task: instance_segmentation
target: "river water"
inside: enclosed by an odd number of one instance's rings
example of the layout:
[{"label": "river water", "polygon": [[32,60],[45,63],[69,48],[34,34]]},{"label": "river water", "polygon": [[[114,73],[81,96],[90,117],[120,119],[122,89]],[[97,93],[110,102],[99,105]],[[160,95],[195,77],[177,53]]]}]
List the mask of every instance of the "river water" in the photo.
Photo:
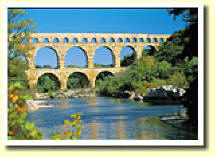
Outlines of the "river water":
[{"label": "river water", "polygon": [[33,121],[36,127],[44,133],[45,139],[51,139],[50,131],[54,132],[58,132],[63,130],[63,124],[65,119],[71,120],[70,115],[79,112],[84,113],[80,118],[84,121],[82,125],[84,126],[83,131],[82,129],[81,139],[85,140],[92,139],[106,140],[111,139],[125,139],[129,140],[131,139],[135,140],[160,139],[181,140],[190,139],[196,139],[196,135],[189,131],[185,131],[184,129],[179,129],[161,121],[159,117],[174,115],[178,115],[183,114],[184,108],[180,105],[152,105],[145,103],[140,103],[128,100],[129,99],[121,99],[102,97],[97,97],[93,98],[80,98],[60,99],[56,99],[48,100],[48,103],[57,106],[54,108],[48,108],[44,109],[34,112],[30,112],[27,117],[27,121]]}]

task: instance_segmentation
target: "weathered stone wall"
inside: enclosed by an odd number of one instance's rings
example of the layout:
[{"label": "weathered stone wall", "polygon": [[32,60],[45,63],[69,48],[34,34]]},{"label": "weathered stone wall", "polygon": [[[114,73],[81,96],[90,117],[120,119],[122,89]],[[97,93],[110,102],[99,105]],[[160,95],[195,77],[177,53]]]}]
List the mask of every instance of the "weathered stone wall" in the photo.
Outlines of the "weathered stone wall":
[{"label": "weathered stone wall", "polygon": [[[122,34],[118,33],[114,34],[110,33],[34,33],[31,34],[32,38],[28,43],[33,44],[36,49],[29,51],[29,55],[25,57],[27,58],[29,65],[29,69],[27,72],[31,87],[37,83],[38,77],[45,73],[52,73],[56,75],[59,79],[61,83],[61,87],[62,89],[66,88],[66,82],[70,73],[75,72],[81,72],[85,74],[88,78],[90,82],[93,87],[95,86],[95,80],[97,75],[104,70],[112,73],[116,73],[125,70],[125,68],[120,68],[120,52],[124,46],[129,46],[135,51],[137,59],[141,57],[144,46],[154,46],[156,50],[160,44],[160,38],[165,42],[170,35],[160,34]],[[41,48],[46,46],[51,48],[55,51],[58,58],[58,69],[35,69],[34,61],[37,51]],[[87,63],[88,67],[86,68],[64,68],[65,62],[65,57],[66,53],[70,48],[75,46],[81,48],[85,53],[87,59]],[[94,68],[94,61],[93,61],[95,50],[102,46],[104,46],[111,50],[114,60],[114,68]],[[52,41],[56,38],[59,42],[55,43]],[[42,42],[45,38],[49,42],[47,43]],[[33,43],[34,39],[38,41],[37,43]],[[94,38],[96,42],[94,43],[91,42]],[[76,38],[77,42],[75,44],[74,41]],[[65,38],[68,42],[64,42]],[[102,38],[104,42],[100,42]],[[117,42],[120,38],[121,42]],[[130,42],[125,42],[126,39]],[[84,40],[87,42],[82,42]]]}]

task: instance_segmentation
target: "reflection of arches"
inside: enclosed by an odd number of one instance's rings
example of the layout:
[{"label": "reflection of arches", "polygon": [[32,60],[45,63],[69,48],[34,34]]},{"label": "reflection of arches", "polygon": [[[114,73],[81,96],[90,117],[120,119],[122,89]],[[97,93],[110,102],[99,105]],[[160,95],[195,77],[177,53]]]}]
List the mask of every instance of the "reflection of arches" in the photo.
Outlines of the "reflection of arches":
[{"label": "reflection of arches", "polygon": [[97,85],[99,81],[99,80],[104,81],[106,77],[113,76],[113,75],[114,74],[109,71],[103,71],[101,72],[96,76],[95,85]]},{"label": "reflection of arches", "polygon": [[65,59],[65,63],[66,67],[70,67],[70,68],[78,66],[76,67],[87,67],[88,65],[88,57],[86,51],[82,48],[78,46],[73,46],[75,47],[72,47],[68,50],[66,52]]},{"label": "reflection of arches", "polygon": [[40,76],[38,76],[37,83],[38,89],[41,91],[39,92],[44,92],[55,91],[59,89],[60,89],[61,85],[59,79],[55,74],[51,73],[45,73],[41,74]]},{"label": "reflection of arches", "polygon": [[131,46],[127,45],[128,46],[123,47],[120,52],[120,62],[121,60],[120,66],[128,66],[132,64],[134,64],[132,63],[136,60],[137,56],[135,49]]},{"label": "reflection of arches", "polygon": [[34,60],[35,65],[39,65],[43,67],[45,65],[49,65],[53,68],[58,68],[59,66],[59,58],[56,50],[50,46],[46,46],[44,47],[43,47],[39,49],[38,50],[36,53]]},{"label": "reflection of arches", "polygon": [[95,67],[109,67],[111,66],[112,68],[115,64],[115,56],[112,50],[107,46],[102,46],[98,48],[97,48],[94,54],[94,61]]},{"label": "reflection of arches", "polygon": [[81,72],[73,72],[75,73],[71,73],[68,78],[67,83],[67,87],[68,89],[75,88],[85,88],[89,87],[90,83],[88,78],[87,75]]}]

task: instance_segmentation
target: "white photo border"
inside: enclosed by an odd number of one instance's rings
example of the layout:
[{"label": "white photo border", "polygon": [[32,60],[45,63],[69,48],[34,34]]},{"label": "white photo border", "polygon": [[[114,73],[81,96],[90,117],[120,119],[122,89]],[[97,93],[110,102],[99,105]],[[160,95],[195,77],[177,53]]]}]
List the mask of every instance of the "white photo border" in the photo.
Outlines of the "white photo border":
[{"label": "white photo border", "polygon": [[[47,2],[3,2],[2,5],[2,114],[3,142],[5,146],[204,146],[204,44],[204,17],[203,15],[204,11],[204,7],[203,3],[197,2],[132,2],[116,2],[112,3],[108,2],[51,2],[53,3]],[[8,42],[7,38],[8,36],[8,32],[7,28],[8,24],[7,16],[8,8],[144,8],[198,8],[198,140],[54,140],[8,140],[7,135],[7,96],[8,92],[7,91],[8,84],[7,55],[8,48]]]}]

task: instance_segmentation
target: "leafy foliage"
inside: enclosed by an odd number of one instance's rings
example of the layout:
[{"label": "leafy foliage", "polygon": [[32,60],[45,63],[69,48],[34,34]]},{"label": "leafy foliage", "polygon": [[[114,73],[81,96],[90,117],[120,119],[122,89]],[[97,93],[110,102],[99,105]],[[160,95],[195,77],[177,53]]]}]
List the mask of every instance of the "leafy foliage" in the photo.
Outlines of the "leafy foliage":
[{"label": "leafy foliage", "polygon": [[76,140],[80,139],[81,134],[82,130],[85,127],[80,124],[83,123],[83,119],[82,121],[81,118],[82,113],[77,113],[72,115],[71,114],[72,121],[68,120],[64,120],[64,130],[62,132],[56,133],[50,132],[51,136],[52,134],[51,140]]},{"label": "leafy foliage", "polygon": [[45,74],[40,77],[39,77],[38,81],[37,86],[38,91],[43,93],[48,92],[55,91],[59,89],[60,89],[60,83],[56,76],[55,76],[52,74],[47,73]]},{"label": "leafy foliage", "polygon": [[84,74],[76,72],[76,73],[71,74],[68,79],[67,83],[67,87],[70,89],[85,88],[89,87],[89,83],[88,79]]}]

